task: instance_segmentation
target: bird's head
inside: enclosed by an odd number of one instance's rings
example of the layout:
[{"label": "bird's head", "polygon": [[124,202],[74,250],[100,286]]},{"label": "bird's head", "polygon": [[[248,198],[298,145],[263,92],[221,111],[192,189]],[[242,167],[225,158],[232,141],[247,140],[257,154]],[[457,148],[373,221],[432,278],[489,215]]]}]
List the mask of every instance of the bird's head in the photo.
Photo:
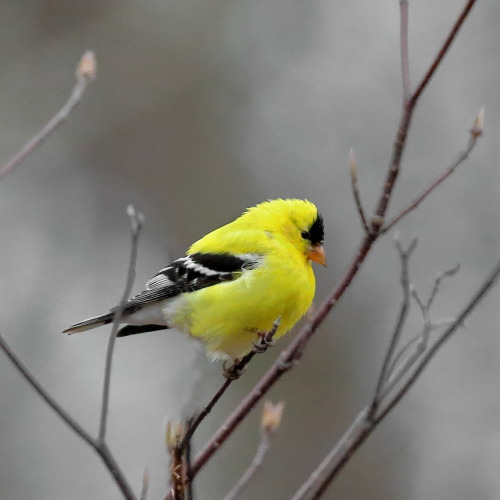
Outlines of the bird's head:
[{"label": "bird's head", "polygon": [[302,253],[309,259],[325,266],[327,265],[325,253],[323,248],[324,234],[324,227],[323,220],[315,205],[307,200],[293,199],[275,199],[260,204],[250,209],[249,213],[261,222],[272,233],[281,233]]}]

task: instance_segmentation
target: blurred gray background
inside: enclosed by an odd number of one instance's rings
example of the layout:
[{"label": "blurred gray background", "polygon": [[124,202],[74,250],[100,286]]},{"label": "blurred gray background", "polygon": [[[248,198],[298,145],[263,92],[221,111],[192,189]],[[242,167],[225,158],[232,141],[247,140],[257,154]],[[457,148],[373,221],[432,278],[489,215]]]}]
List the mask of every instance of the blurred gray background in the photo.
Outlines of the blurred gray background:
[{"label": "blurred gray background", "polygon": [[[370,210],[378,196],[401,109],[398,1],[172,0],[67,2],[60,0],[0,3],[0,148],[2,164],[53,115],[66,99],[74,83],[73,71],[85,48],[96,51],[99,75],[66,125],[0,185],[0,331],[44,385],[93,434],[97,429],[108,329],[68,338],[59,332],[70,324],[116,305],[123,290],[129,252],[129,225],[124,209],[131,202],[148,217],[141,239],[135,291],[172,257],[181,256],[191,242],[240,214],[244,208],[272,197],[304,197],[316,202],[325,217],[328,269],[316,268],[319,302],[347,268],[362,234],[350,191],[347,158],[349,147],[356,150],[363,201]],[[416,212],[397,228],[404,242],[417,234],[420,242],[411,264],[414,284],[424,297],[438,273],[461,262],[460,274],[445,284],[432,312],[435,319],[453,317],[499,257],[500,55],[500,3],[480,0],[417,110],[401,174],[390,212],[394,215],[435,178],[466,143],[469,128],[481,105],[486,108],[486,132],[469,161]],[[500,499],[500,348],[498,303],[500,291],[496,288],[431,365],[415,388],[351,461],[324,498],[347,499]],[[310,345],[302,362],[271,391],[270,399],[287,401],[284,418],[262,472],[241,498],[287,499],[328,451],[370,397],[400,300],[399,261],[390,235],[376,246],[358,278]],[[191,341],[174,332],[157,332],[118,341],[114,358],[108,443],[137,492],[145,465],[151,476],[149,499],[163,498],[168,486],[164,433],[166,421],[183,415],[194,397],[206,401],[221,381],[221,365],[206,362]],[[0,353],[0,499],[119,499],[119,492],[97,456],[54,415]],[[203,471],[196,482],[197,499],[220,499],[248,465],[257,444],[260,406]],[[410,41],[412,82],[417,82],[464,3],[457,0],[411,2]],[[255,361],[206,422],[194,442],[198,449],[269,365],[289,339],[284,339],[270,352]],[[421,317],[413,313],[408,333],[417,331]]]}]

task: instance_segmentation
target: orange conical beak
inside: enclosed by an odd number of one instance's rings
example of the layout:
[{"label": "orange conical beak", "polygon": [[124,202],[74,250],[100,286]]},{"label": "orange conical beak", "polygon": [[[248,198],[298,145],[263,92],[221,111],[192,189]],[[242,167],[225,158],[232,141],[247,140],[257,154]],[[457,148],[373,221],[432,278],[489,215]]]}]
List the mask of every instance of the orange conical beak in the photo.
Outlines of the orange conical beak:
[{"label": "orange conical beak", "polygon": [[319,244],[317,245],[311,246],[306,252],[306,256],[311,260],[316,262],[326,267],[327,265],[327,261],[323,246]]}]

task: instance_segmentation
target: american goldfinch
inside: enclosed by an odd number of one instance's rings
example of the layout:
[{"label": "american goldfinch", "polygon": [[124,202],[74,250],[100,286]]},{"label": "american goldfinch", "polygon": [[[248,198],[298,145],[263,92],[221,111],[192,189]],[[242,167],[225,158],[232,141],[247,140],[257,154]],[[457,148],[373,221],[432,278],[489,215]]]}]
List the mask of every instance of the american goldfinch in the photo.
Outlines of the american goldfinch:
[{"label": "american goldfinch", "polygon": [[[117,332],[119,337],[156,330],[175,328],[201,340],[205,344],[207,353],[213,358],[238,360],[251,350],[261,335],[271,330],[275,321],[281,318],[274,339],[281,337],[305,314],[312,302],[315,290],[315,281],[311,260],[326,266],[326,259],[323,247],[324,231],[323,220],[314,204],[306,200],[292,199],[276,199],[261,203],[249,209],[234,221],[208,234],[193,244],[185,256],[176,260],[153,277],[146,285],[144,291],[129,300],[123,309],[121,322],[126,324]],[[75,324],[63,331],[69,334],[83,331],[113,322],[115,308],[109,312]]]}]

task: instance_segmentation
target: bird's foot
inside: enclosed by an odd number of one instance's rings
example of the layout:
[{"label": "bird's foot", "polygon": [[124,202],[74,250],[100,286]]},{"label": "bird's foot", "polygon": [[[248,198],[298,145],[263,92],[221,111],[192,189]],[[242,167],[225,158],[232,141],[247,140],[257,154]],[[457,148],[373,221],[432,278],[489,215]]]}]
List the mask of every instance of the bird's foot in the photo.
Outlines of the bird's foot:
[{"label": "bird's foot", "polygon": [[264,352],[275,344],[273,338],[280,324],[281,316],[276,319],[276,320],[273,324],[273,326],[271,330],[267,332],[257,332],[258,340],[253,342],[254,347],[253,348],[253,352],[259,354]]},{"label": "bird's foot", "polygon": [[253,351],[257,354],[264,353],[269,348],[274,345],[274,341],[269,336],[269,332],[259,332],[257,340],[253,342]]},{"label": "bird's foot", "polygon": [[226,361],[223,365],[223,374],[225,378],[231,380],[235,380],[239,378],[244,372],[245,370],[245,366],[241,366],[241,364],[240,360],[236,360],[233,364],[228,367],[226,365]]}]

